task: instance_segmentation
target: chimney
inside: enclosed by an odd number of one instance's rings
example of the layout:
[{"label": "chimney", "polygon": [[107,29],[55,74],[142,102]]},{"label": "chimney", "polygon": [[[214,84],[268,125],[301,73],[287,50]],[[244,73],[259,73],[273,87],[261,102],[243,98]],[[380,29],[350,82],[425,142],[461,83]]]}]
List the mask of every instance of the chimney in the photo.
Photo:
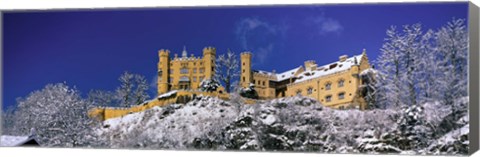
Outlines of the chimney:
[{"label": "chimney", "polygon": [[305,61],[304,64],[306,70],[310,71],[311,70],[315,70],[317,65],[316,64],[314,60],[307,60],[309,61]]},{"label": "chimney", "polygon": [[346,60],[348,57],[348,55],[343,55],[339,57],[339,61],[342,62],[346,61]]}]

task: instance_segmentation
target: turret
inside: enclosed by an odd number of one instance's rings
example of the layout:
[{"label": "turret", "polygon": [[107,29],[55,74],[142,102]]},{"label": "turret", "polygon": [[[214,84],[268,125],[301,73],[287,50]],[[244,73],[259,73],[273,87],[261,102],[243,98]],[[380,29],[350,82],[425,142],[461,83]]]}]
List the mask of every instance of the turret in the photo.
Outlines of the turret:
[{"label": "turret", "polygon": [[252,54],[249,52],[244,52],[240,54],[241,58],[241,75],[240,82],[241,86],[245,88],[249,87],[249,86],[252,81],[251,63]]},{"label": "turret", "polygon": [[159,56],[158,69],[157,90],[157,94],[159,95],[163,93],[165,93],[169,91],[168,84],[169,80],[169,61],[170,63],[169,54],[170,52],[171,51],[162,49],[158,51]]},{"label": "turret", "polygon": [[203,57],[205,68],[205,79],[209,79],[212,78],[215,72],[215,61],[216,49],[213,47],[205,47],[203,50]]}]

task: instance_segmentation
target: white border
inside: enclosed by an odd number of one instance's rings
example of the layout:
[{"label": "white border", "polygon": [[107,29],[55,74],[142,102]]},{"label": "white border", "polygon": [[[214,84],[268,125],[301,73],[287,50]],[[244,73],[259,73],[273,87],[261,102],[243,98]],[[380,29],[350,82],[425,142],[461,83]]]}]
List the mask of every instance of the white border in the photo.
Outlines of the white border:
[{"label": "white border", "polygon": [[[389,2],[387,3],[410,2],[429,2],[424,0],[337,0],[333,1],[323,0],[247,0],[237,1],[215,0],[204,0],[200,1],[196,0],[178,0],[174,1],[154,0],[137,0],[133,1],[129,0],[0,0],[0,9],[4,10],[19,9],[38,9],[42,10],[47,9],[55,9],[78,8],[127,8],[150,7],[162,7],[169,6],[173,7],[177,6],[220,6],[243,5],[260,5],[283,4],[311,4],[315,3],[320,4],[333,4],[356,3],[382,3]],[[435,0],[433,2],[448,2],[452,0]],[[464,0],[454,0],[452,1],[466,1]]]}]

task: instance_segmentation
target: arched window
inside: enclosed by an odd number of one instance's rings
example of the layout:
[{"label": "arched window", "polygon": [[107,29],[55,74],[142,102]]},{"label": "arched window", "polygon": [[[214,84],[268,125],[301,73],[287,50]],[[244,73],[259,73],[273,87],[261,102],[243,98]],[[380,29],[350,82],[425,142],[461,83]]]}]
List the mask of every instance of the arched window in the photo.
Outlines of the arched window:
[{"label": "arched window", "polygon": [[325,87],[326,90],[330,90],[331,89],[331,85],[332,85],[330,82],[326,84]]},{"label": "arched window", "polygon": [[342,79],[338,81],[338,87],[343,87],[344,86],[344,82],[346,82]]},{"label": "arched window", "polygon": [[312,87],[308,87],[307,91],[307,95],[308,93],[309,95],[313,93],[313,88]]}]

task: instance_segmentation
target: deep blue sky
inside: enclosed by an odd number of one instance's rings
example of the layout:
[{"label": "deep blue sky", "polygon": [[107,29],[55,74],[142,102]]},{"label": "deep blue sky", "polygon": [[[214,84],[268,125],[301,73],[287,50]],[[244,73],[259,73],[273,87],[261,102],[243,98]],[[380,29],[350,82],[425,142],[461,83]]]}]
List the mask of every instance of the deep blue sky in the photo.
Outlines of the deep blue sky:
[{"label": "deep blue sky", "polygon": [[46,84],[64,82],[79,89],[84,95],[92,89],[114,90],[119,84],[117,78],[125,71],[142,74],[151,82],[155,79],[158,58],[157,51],[161,49],[167,49],[180,54],[184,44],[189,52],[199,57],[204,46],[213,46],[217,48],[217,54],[222,54],[229,48],[237,53],[247,50],[252,51],[254,55],[253,69],[284,71],[302,65],[305,60],[315,60],[321,65],[338,60],[338,56],[345,54],[351,55],[360,54],[364,47],[371,61],[376,59],[384,39],[386,30],[392,25],[398,26],[420,22],[426,28],[437,29],[453,18],[467,18],[468,3],[464,2],[451,3],[421,4],[389,4],[281,6],[194,8],[158,8],[105,10],[21,11],[7,12],[3,14],[3,105],[13,105],[17,97],[24,97],[34,90],[43,88]]}]

